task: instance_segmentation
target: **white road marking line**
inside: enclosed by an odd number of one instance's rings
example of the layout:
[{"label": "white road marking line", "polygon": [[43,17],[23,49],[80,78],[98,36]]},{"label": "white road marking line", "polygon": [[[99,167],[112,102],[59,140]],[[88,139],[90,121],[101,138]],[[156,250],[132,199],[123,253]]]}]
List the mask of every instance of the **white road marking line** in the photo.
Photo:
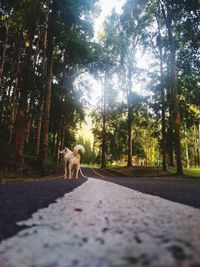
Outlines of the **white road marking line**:
[{"label": "white road marking line", "polygon": [[191,207],[149,195],[105,181],[96,179],[88,179],[88,181],[70,193],[66,194],[61,198],[47,207],[38,211],[28,220],[18,223],[18,225],[28,226],[28,228],[21,231],[15,236],[3,241],[0,245],[0,267],[14,267],[18,266],[22,267],[33,266],[37,267],[46,266],[71,267],[96,266],[131,266],[131,259],[138,261],[138,266],[145,267],[144,259],[149,262],[148,266],[179,266],[176,258],[173,252],[176,249],[181,250],[184,256],[181,260],[181,266],[191,266],[195,263],[198,263],[200,252],[200,236],[199,232],[200,218],[200,211]]}]

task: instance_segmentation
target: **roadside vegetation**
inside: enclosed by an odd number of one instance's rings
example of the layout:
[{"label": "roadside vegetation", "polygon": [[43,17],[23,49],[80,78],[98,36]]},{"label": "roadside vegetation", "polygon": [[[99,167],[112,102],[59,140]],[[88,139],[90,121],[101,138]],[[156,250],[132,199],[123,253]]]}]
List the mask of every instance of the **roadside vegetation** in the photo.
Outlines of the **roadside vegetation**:
[{"label": "roadside vegetation", "polygon": [[[200,178],[200,168],[188,168],[190,169],[184,168],[183,171],[184,175],[186,176]],[[169,168],[168,171],[173,174],[177,173],[176,172],[175,168]]]},{"label": "roadside vegetation", "polygon": [[[137,177],[163,177],[167,178],[174,177],[176,173],[176,169],[174,168],[168,168],[168,170],[167,171],[163,171],[161,167],[157,166],[150,167],[148,166],[134,166],[130,167],[124,166],[107,166],[106,170],[114,174],[119,176],[123,176],[132,177],[132,176]],[[200,178],[200,169],[198,168],[193,168],[189,169],[183,169],[183,175],[180,177],[191,178]]]}]

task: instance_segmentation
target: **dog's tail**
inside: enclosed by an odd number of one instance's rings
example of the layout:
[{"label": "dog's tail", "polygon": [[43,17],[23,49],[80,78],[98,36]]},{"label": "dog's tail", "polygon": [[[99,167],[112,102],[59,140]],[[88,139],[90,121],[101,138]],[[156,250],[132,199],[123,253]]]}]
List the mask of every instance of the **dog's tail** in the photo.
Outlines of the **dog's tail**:
[{"label": "dog's tail", "polygon": [[85,148],[80,144],[76,145],[74,148],[74,152],[75,150],[78,154],[79,149],[82,153],[85,153]]}]

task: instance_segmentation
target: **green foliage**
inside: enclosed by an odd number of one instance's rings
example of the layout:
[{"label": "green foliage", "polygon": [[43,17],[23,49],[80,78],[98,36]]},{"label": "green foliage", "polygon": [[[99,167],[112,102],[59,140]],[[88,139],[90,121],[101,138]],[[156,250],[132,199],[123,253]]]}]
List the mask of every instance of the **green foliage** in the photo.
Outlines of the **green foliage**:
[{"label": "green foliage", "polygon": [[196,177],[200,177],[200,169],[198,168],[192,168],[188,170],[186,170],[188,169],[184,170],[184,174],[189,176]]},{"label": "green foliage", "polygon": [[92,145],[90,141],[91,140],[84,140],[83,138],[79,137],[77,141],[78,144],[82,144],[83,145],[85,149],[85,153],[81,156],[81,163],[84,164],[88,164],[88,165],[96,163],[96,155],[93,149],[92,150]]}]

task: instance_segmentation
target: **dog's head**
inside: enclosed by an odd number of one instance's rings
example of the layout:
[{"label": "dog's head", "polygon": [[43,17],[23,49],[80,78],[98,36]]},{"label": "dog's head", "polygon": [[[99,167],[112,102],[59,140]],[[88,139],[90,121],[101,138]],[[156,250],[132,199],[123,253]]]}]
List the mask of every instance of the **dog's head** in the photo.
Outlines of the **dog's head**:
[{"label": "dog's head", "polygon": [[70,150],[66,147],[61,151],[59,151],[59,154],[63,154],[65,156]]}]

